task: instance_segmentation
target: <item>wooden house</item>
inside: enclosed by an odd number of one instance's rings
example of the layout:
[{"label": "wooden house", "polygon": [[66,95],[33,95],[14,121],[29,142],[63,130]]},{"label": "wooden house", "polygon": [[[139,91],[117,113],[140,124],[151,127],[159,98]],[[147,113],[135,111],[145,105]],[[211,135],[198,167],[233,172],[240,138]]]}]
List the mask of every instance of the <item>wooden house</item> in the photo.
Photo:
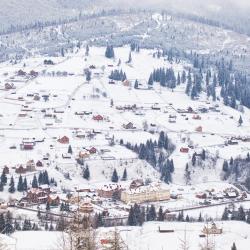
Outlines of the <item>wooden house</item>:
[{"label": "wooden house", "polygon": [[26,173],[26,168],[25,168],[21,165],[20,165],[16,167],[15,172],[18,174],[22,174]]},{"label": "wooden house", "polygon": [[123,125],[124,128],[127,129],[135,129],[134,125],[132,125],[134,124],[130,122],[128,123]]},{"label": "wooden house", "polygon": [[96,121],[103,121],[104,119],[104,117],[100,115],[95,115],[94,117],[93,115],[93,120]]},{"label": "wooden house", "polygon": [[60,202],[60,199],[58,195],[49,195],[47,199],[47,201],[50,205],[51,206],[59,206]]},{"label": "wooden house", "polygon": [[202,126],[198,126],[195,130],[197,132],[202,132],[203,130]]},{"label": "wooden house", "polygon": [[185,147],[181,147],[180,150],[181,153],[188,153],[189,152],[189,148]]},{"label": "wooden house", "polygon": [[64,136],[58,139],[58,141],[59,143],[64,144],[69,144],[69,138],[66,136]]},{"label": "wooden house", "polygon": [[202,233],[207,234],[222,234],[223,230],[222,229],[217,227],[215,223],[211,223],[213,224],[209,227],[208,225],[203,227]]},{"label": "wooden house", "polygon": [[98,150],[94,147],[93,147],[88,150],[90,154],[95,154],[97,151]]}]

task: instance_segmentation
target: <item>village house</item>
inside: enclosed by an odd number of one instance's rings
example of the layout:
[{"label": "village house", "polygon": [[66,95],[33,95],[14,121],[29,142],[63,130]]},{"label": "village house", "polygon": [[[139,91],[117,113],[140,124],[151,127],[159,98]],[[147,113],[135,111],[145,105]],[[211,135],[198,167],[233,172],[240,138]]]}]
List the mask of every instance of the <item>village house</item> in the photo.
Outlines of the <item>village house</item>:
[{"label": "village house", "polygon": [[35,165],[35,164],[34,160],[29,160],[26,164],[26,171],[28,172],[32,172],[36,170]]},{"label": "village house", "polygon": [[38,76],[38,72],[34,71],[35,70],[31,70],[29,74],[31,77],[37,77]]},{"label": "village house", "polygon": [[78,155],[79,159],[85,159],[90,157],[90,153],[89,152],[85,150],[86,151],[80,151]]},{"label": "village house", "polygon": [[137,127],[134,127],[133,123],[129,122],[129,123],[123,125],[123,128],[126,129],[134,129]]},{"label": "village house", "polygon": [[43,163],[42,162],[38,160],[36,163],[36,166],[39,167],[43,167]]},{"label": "village house", "polygon": [[136,179],[138,180],[133,180],[131,183],[129,188],[131,189],[135,189],[140,187],[144,185],[144,183],[142,179]]},{"label": "village house", "polygon": [[215,223],[212,223],[212,224],[209,228],[208,224],[206,227],[205,225],[202,231],[204,234],[222,234],[223,230],[217,227]]},{"label": "village house", "polygon": [[8,90],[16,88],[15,87],[13,83],[5,83],[5,89]]},{"label": "village house", "polygon": [[34,148],[34,143],[30,143],[27,142],[20,144],[20,149],[23,150],[33,150]]},{"label": "village house", "polygon": [[79,211],[81,213],[92,213],[94,209],[93,210],[93,205],[89,202],[84,202],[80,204]]},{"label": "village house", "polygon": [[55,194],[55,195],[50,194],[47,199],[47,201],[50,205],[51,206],[59,206],[60,202],[60,200],[59,196]]},{"label": "village house", "polygon": [[94,147],[91,148],[87,151],[91,154],[95,154],[97,151],[98,150]]},{"label": "village house", "polygon": [[223,191],[225,195],[225,197],[230,198],[237,198],[239,195],[239,193],[236,189],[232,188],[228,188]]},{"label": "village house", "polygon": [[130,85],[130,81],[128,80],[124,80],[123,82],[123,86],[129,87]]},{"label": "village house", "polygon": [[95,115],[94,117],[93,115],[93,120],[96,121],[103,121],[104,119],[104,117],[100,115]]},{"label": "village house", "polygon": [[120,196],[122,190],[121,185],[112,183],[113,184],[107,184],[103,185],[100,189],[97,189],[97,192],[100,197],[107,198],[112,198],[115,193],[119,196]]},{"label": "village house", "polygon": [[192,119],[197,120],[201,120],[201,117],[198,115],[193,115]]},{"label": "village house", "polygon": [[197,132],[202,132],[203,130],[202,126],[198,126],[195,130]]},{"label": "village house", "polygon": [[18,76],[26,76],[26,72],[22,70],[19,70],[17,73]]},{"label": "village house", "polygon": [[185,147],[181,147],[180,150],[181,153],[188,153],[189,152],[189,148]]},{"label": "village house", "polygon": [[64,136],[58,139],[58,141],[59,143],[64,144],[69,144],[69,138],[66,136]]},{"label": "village house", "polygon": [[26,173],[26,168],[25,168],[21,165],[20,165],[15,168],[15,172],[18,174],[22,174]]},{"label": "village house", "polygon": [[37,203],[41,204],[42,203],[46,203],[48,199],[48,193],[43,190],[39,188],[30,188],[32,189],[28,190],[26,197],[25,197],[21,200],[27,201],[29,203]]},{"label": "village house", "polygon": [[152,202],[168,200],[170,199],[170,194],[169,190],[165,189],[163,189],[158,183],[156,184],[151,184],[147,186],[143,186],[139,187],[140,188],[126,190],[122,191],[121,196],[121,200],[126,203],[135,203]]}]

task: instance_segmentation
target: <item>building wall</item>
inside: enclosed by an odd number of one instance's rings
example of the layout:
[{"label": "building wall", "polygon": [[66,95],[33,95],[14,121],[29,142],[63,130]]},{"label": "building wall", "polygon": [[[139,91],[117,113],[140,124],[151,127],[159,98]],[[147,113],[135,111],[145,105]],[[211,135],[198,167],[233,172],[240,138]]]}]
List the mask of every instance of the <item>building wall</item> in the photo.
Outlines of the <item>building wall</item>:
[{"label": "building wall", "polygon": [[132,202],[130,203],[135,203],[152,202],[166,200],[170,199],[170,192],[167,190],[159,190],[157,191],[147,191],[135,193],[129,193],[125,191],[124,190],[121,194],[121,200],[126,203]]}]

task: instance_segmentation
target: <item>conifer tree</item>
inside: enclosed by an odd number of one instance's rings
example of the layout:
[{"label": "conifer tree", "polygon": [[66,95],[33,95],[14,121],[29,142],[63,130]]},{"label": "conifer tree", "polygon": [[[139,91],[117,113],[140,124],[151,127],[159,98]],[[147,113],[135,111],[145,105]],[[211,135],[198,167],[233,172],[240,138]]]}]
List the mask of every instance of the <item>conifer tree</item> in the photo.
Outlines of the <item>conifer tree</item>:
[{"label": "conifer tree", "polygon": [[36,175],[34,175],[32,182],[32,188],[38,188],[38,183]]},{"label": "conifer tree", "polygon": [[19,177],[17,188],[18,191],[21,192],[23,191],[23,180],[21,174]]},{"label": "conifer tree", "polygon": [[13,176],[12,176],[10,181],[9,190],[10,193],[14,193],[16,189],[15,190],[15,185]]},{"label": "conifer tree", "polygon": [[5,172],[3,169],[1,177],[1,183],[4,185],[8,184],[7,183],[7,177]]},{"label": "conifer tree", "polygon": [[229,209],[225,208],[222,216],[222,220],[228,220],[229,218],[228,210]]},{"label": "conifer tree", "polygon": [[123,181],[126,181],[127,179],[127,171],[125,167],[122,178]]},{"label": "conifer tree", "polygon": [[238,123],[240,127],[243,123],[243,120],[241,115],[238,122]]},{"label": "conifer tree", "polygon": [[70,154],[74,153],[73,152],[71,145],[69,145],[68,148],[68,153]]},{"label": "conifer tree", "polygon": [[111,181],[117,183],[118,181],[118,175],[116,169],[114,169],[112,176]]},{"label": "conifer tree", "polygon": [[25,176],[23,183],[23,191],[27,191],[28,187],[27,184],[27,180]]},{"label": "conifer tree", "polygon": [[235,243],[234,242],[231,248],[231,250],[237,250]]},{"label": "conifer tree", "polygon": [[160,207],[158,213],[158,221],[164,221],[164,215],[162,207]]},{"label": "conifer tree", "polygon": [[85,169],[84,168],[83,177],[84,179],[89,180],[90,176],[90,173],[88,165],[87,165]]}]

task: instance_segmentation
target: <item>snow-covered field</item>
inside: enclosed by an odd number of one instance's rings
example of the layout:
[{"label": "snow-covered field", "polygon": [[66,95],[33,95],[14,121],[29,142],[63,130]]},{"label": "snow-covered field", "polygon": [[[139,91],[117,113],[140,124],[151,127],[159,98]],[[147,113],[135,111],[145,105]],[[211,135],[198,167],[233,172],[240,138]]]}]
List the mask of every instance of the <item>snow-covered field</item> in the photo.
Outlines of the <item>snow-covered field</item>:
[{"label": "snow-covered field", "polygon": [[[186,231],[186,242],[190,250],[196,250],[200,249],[200,245],[204,245],[206,242],[206,238],[200,238],[199,235],[202,234],[202,230],[204,226],[204,223],[146,223],[142,228],[138,228],[125,230],[122,233],[123,238],[128,245],[130,250],[165,250],[169,249],[174,250],[183,249],[181,247],[183,243],[185,236]],[[249,225],[239,222],[225,222],[221,223],[216,223],[217,227],[223,229],[223,233],[219,235],[213,235],[209,236],[209,241],[215,245],[215,249],[230,249],[235,241],[237,249],[244,250],[248,250],[250,242],[250,236]],[[174,230],[174,233],[159,233],[158,230],[159,227],[166,230]]]},{"label": "snow-covered field", "polygon": [[[166,249],[177,250],[182,249],[181,247],[186,237],[186,243],[190,250],[197,250],[206,244],[207,239],[199,237],[201,236],[203,228],[208,224],[200,223],[177,223],[172,222],[166,223],[151,222],[143,224],[143,227],[127,227],[119,228],[123,242],[127,245],[129,250],[168,250]],[[5,236],[0,237],[8,250],[58,250],[62,249],[62,239],[66,237],[59,232],[31,232],[20,232],[14,233],[11,237]],[[249,226],[245,223],[232,221],[233,222],[216,222],[217,228],[222,229],[222,234],[216,235],[209,235],[208,239],[209,243],[213,244],[217,250],[231,249],[234,242],[239,250],[249,250],[250,236]],[[115,229],[110,228],[106,229],[98,229],[96,240],[99,245],[101,239],[106,237]],[[159,233],[159,227],[164,230],[174,230],[174,232],[166,233]]]}]

